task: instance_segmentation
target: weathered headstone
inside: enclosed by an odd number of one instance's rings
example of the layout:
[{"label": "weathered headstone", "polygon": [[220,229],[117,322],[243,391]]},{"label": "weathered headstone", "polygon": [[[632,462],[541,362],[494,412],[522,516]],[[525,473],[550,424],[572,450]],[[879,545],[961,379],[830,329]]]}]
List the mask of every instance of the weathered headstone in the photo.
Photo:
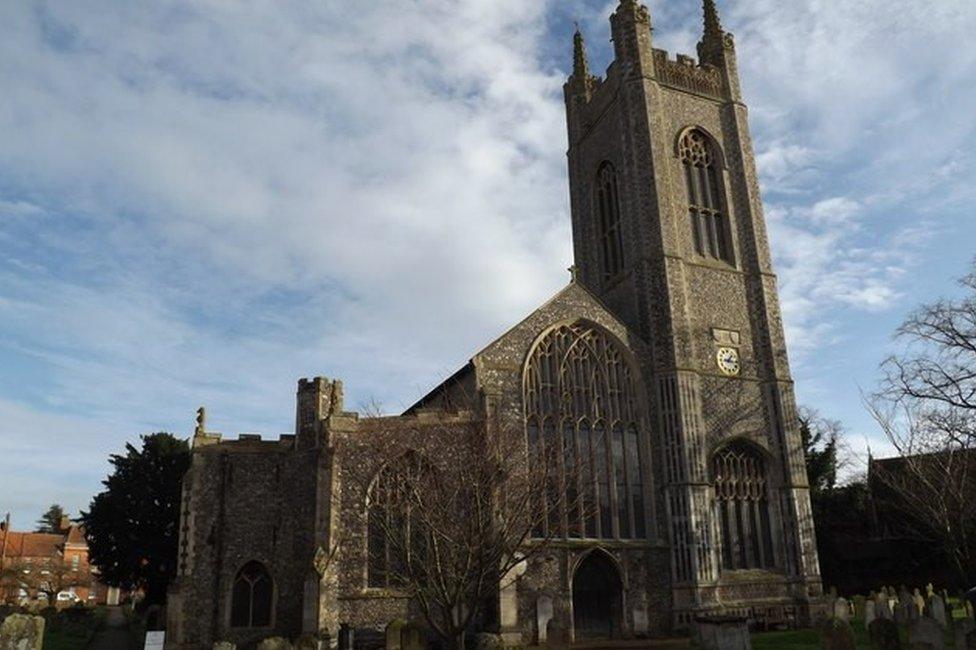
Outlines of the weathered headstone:
[{"label": "weathered headstone", "polygon": [[850,610],[848,601],[844,597],[840,597],[834,600],[833,617],[844,621],[845,622],[849,622],[850,618]]},{"label": "weathered headstone", "polygon": [[911,599],[907,604],[907,620],[909,624],[920,618],[921,614],[919,608],[915,599]]},{"label": "weathered headstone", "polygon": [[270,637],[263,640],[257,644],[257,650],[293,650],[292,644],[286,639],[282,637]]},{"label": "weathered headstone", "polygon": [[328,646],[323,646],[320,639],[314,634],[306,633],[297,638],[294,645],[295,650],[322,650],[322,648],[328,648]]},{"label": "weathered headstone", "polygon": [[920,591],[916,588],[913,594],[913,601],[916,607],[918,615],[924,614],[925,610],[925,606],[926,602],[924,596],[921,595]]},{"label": "weathered headstone", "polygon": [[386,626],[385,633],[385,646],[386,650],[401,650],[401,636],[402,628],[406,625],[406,621],[399,619],[395,619]]},{"label": "weathered headstone", "polygon": [[472,642],[469,647],[473,650],[504,650],[505,645],[501,635],[490,633],[478,633],[474,635]]},{"label": "weathered headstone", "polygon": [[929,615],[944,629],[946,629],[948,622],[947,620],[945,604],[940,596],[934,593],[929,600]]},{"label": "weathered headstone", "polygon": [[863,617],[865,628],[869,630],[872,622],[877,618],[876,609],[876,602],[872,593],[872,597],[866,600],[864,604]]},{"label": "weathered headstone", "polygon": [[920,617],[909,626],[909,647],[913,650],[944,650],[944,633],[942,627],[931,618],[924,617]]},{"label": "weathered headstone", "polygon": [[355,637],[353,628],[346,623],[340,623],[338,638],[338,646],[339,650],[353,650],[354,648]]},{"label": "weathered headstone", "polygon": [[557,617],[553,617],[548,621],[546,634],[547,638],[547,647],[551,650],[568,650],[570,645],[569,630],[561,624]]},{"label": "weathered headstone", "polygon": [[956,650],[976,650],[976,621],[969,619],[956,620],[954,632]]},{"label": "weathered headstone", "polygon": [[926,585],[926,598],[931,598],[935,593],[934,586],[931,582]]},{"label": "weathered headstone", "polygon": [[218,641],[213,643],[212,650],[236,650],[236,644],[226,641]]},{"label": "weathered headstone", "polygon": [[889,600],[885,594],[880,594],[876,602],[876,614],[879,618],[892,619],[893,615],[892,609]]},{"label": "weathered headstone", "polygon": [[41,650],[43,645],[44,629],[45,621],[43,617],[20,614],[13,614],[4,619],[0,627],[0,650]]},{"label": "weathered headstone", "polygon": [[649,628],[647,612],[646,608],[642,606],[638,606],[633,609],[633,630],[636,635],[643,635],[647,633]]},{"label": "weathered headstone", "polygon": [[976,611],[974,611],[974,607],[972,603],[966,600],[965,604],[966,614],[966,618],[971,619],[976,618]]},{"label": "weathered headstone", "polygon": [[850,625],[846,620],[838,618],[831,619],[820,624],[819,630],[821,639],[821,648],[824,650],[856,650],[856,640],[854,632]]},{"label": "weathered headstone", "polygon": [[901,643],[899,635],[898,627],[892,620],[888,619],[878,618],[873,621],[869,628],[869,635],[872,650],[901,650]]},{"label": "weathered headstone", "polygon": [[545,594],[538,597],[536,604],[536,609],[538,636],[538,641],[541,646],[547,642],[547,630],[549,621],[553,618],[553,602],[550,596]]},{"label": "weathered headstone", "polygon": [[748,627],[748,618],[729,616],[727,617],[708,617],[696,619],[694,625],[694,635],[697,643],[697,647],[703,650],[751,650],[751,640]]},{"label": "weathered headstone", "polygon": [[426,643],[426,634],[423,628],[419,625],[415,623],[408,623],[401,628],[401,650],[424,650]]}]

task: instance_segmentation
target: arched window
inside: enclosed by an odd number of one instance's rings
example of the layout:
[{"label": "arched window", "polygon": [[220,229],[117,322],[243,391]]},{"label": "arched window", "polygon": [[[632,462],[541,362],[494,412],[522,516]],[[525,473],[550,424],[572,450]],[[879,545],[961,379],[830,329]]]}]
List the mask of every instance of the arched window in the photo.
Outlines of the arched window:
[{"label": "arched window", "polygon": [[233,584],[231,610],[231,626],[240,628],[257,627],[266,627],[271,626],[273,598],[273,582],[270,574],[262,563],[255,561],[251,561],[246,564],[238,571]]},{"label": "arched window", "polygon": [[387,465],[378,473],[371,486],[367,498],[367,582],[369,587],[395,587],[403,584],[408,565],[412,554],[420,552],[419,529],[414,531],[411,508],[414,490],[425,483],[431,472],[430,467],[418,453],[408,452],[395,461]]},{"label": "arched window", "polygon": [[722,542],[722,567],[729,570],[772,567],[774,563],[767,491],[767,477],[764,459],[760,452],[748,443],[736,441],[716,452],[713,458],[712,469]]},{"label": "arched window", "polygon": [[601,248],[601,261],[605,280],[611,280],[621,273],[624,267],[623,254],[622,233],[620,219],[620,208],[616,173],[613,165],[605,161],[599,168],[597,178],[596,204]]},{"label": "arched window", "polygon": [[547,529],[534,531],[537,536],[606,539],[646,538],[643,471],[642,460],[645,439],[636,374],[617,341],[601,329],[582,321],[553,329],[537,344],[526,365],[524,400],[528,445],[534,460],[555,463],[546,499],[549,516],[546,522]]},{"label": "arched window", "polygon": [[696,254],[732,263],[733,261],[729,239],[730,236],[722,198],[722,178],[717,165],[716,154],[708,137],[701,130],[693,129],[683,135],[679,144],[679,153],[684,167],[691,223]]}]

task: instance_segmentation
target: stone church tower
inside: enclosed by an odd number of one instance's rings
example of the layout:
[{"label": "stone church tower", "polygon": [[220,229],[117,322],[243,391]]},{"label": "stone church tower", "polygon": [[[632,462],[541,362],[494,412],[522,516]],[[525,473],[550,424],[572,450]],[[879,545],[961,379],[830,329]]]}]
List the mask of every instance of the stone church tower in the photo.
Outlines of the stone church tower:
[{"label": "stone church tower", "polygon": [[[508,646],[544,645],[551,620],[574,640],[661,637],[686,631],[698,615],[735,614],[770,623],[799,624],[810,620],[822,596],[805,464],[747,117],[740,90],[733,37],[722,29],[714,0],[704,0],[704,31],[696,59],[653,49],[650,12],[635,0],[620,0],[611,18],[614,59],[603,78],[591,74],[581,33],[575,35],[573,71],[565,86],[575,267],[572,281],[400,416],[368,417],[344,410],[342,382],[320,378],[299,381],[295,432],[270,441],[249,433],[231,441],[206,429],[202,410],[193,442],[192,466],[184,478],[178,577],[169,595],[167,645],[176,648],[208,648],[219,639],[250,647],[267,636],[312,637],[353,629],[361,647],[379,647],[390,621],[420,618],[415,602],[390,577],[399,562],[373,523],[404,516],[380,486],[397,484],[412,467],[456,464],[437,442],[446,428],[495,424],[525,440],[525,461],[552,461],[556,483],[547,483],[538,540],[551,541],[494,590],[479,628],[498,633]],[[374,453],[382,447],[403,455],[388,463]]]},{"label": "stone church tower", "polygon": [[803,601],[820,593],[819,570],[802,445],[746,109],[742,101],[733,36],[722,29],[714,0],[704,0],[704,34],[698,46],[699,61],[680,54],[675,61],[653,46],[650,12],[635,0],[622,0],[611,18],[615,57],[604,79],[591,75],[582,35],[575,35],[573,73],[564,87],[569,137],[569,168],[575,260],[579,281],[595,293],[626,325],[649,343],[652,357],[645,374],[660,429],[653,448],[661,469],[662,499],[667,513],[676,624],[684,623],[686,613],[704,606],[745,597],[727,570],[744,563],[727,549],[736,534],[715,507],[713,450],[731,437],[741,437],[764,449],[778,502],[775,538],[759,545],[760,564],[780,564],[788,577],[790,595]]}]

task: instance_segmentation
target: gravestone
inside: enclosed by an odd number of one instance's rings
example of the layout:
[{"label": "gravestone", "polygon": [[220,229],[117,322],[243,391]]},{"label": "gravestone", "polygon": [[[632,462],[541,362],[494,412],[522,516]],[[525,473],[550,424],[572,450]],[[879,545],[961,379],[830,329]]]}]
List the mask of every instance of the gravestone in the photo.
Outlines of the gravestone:
[{"label": "gravestone", "polygon": [[915,588],[913,595],[913,602],[916,607],[918,615],[924,614],[925,610],[925,606],[926,602],[924,597],[920,593],[919,589]]},{"label": "gravestone", "polygon": [[909,627],[909,646],[911,650],[944,650],[944,633],[942,627],[931,618],[921,617],[914,621]]},{"label": "gravestone", "polygon": [[408,623],[401,628],[401,650],[424,650],[426,643],[426,634],[423,628],[419,625],[415,623]]},{"label": "gravestone", "polygon": [[730,617],[703,617],[695,620],[695,638],[697,642],[697,647],[703,650],[751,650],[751,640],[748,627],[748,619],[741,617]]},{"label": "gravestone", "polygon": [[906,610],[907,612],[907,622],[910,624],[920,618],[920,611],[916,602],[913,598],[907,604]]},{"label": "gravestone", "polygon": [[45,621],[43,617],[20,614],[13,614],[4,619],[0,627],[0,650],[42,650]]},{"label": "gravestone", "polygon": [[[878,618],[893,619],[893,614],[889,600],[885,594],[880,594],[876,602],[876,614]],[[897,607],[895,611],[897,612]]]},{"label": "gravestone", "polygon": [[831,620],[822,622],[819,627],[821,646],[822,650],[856,650],[856,641],[854,632],[850,625],[845,619],[835,618]]},{"label": "gravestone", "polygon": [[226,641],[218,641],[213,643],[212,650],[236,650],[236,644]]},{"label": "gravestone", "polygon": [[869,632],[870,642],[872,650],[901,650],[901,644],[898,627],[892,620],[888,619],[878,618],[872,622],[869,628]]},{"label": "gravestone", "polygon": [[328,646],[321,646],[321,641],[315,634],[305,633],[297,638],[294,645],[295,650],[319,650]]},{"label": "gravestone", "polygon": [[354,650],[354,645],[355,637],[353,628],[346,623],[341,623],[339,628],[338,639],[338,646],[339,650]]},{"label": "gravestone", "polygon": [[549,621],[553,618],[553,603],[552,598],[548,595],[542,595],[538,597],[536,604],[538,639],[539,644],[542,645],[547,642],[547,630]]},{"label": "gravestone", "polygon": [[263,640],[257,644],[257,650],[293,650],[293,646],[287,639],[280,637],[270,637]]},{"label": "gravestone", "polygon": [[386,650],[401,650],[401,634],[403,626],[406,625],[406,621],[399,619],[395,619],[388,624],[385,630],[385,646]]},{"label": "gravestone", "polygon": [[647,633],[649,628],[647,612],[646,608],[642,606],[638,606],[633,609],[633,617],[634,625],[633,630],[635,634],[639,636]]},{"label": "gravestone", "polygon": [[569,634],[569,630],[559,622],[558,618],[554,617],[548,621],[546,634],[547,638],[547,647],[551,650],[568,650],[570,645]]},{"label": "gravestone", "polygon": [[971,619],[976,618],[976,612],[974,612],[974,607],[972,603],[967,600],[965,603],[966,618]]},{"label": "gravestone", "polygon": [[948,621],[947,620],[945,604],[940,596],[933,594],[929,602],[929,615],[944,629],[946,629]]},{"label": "gravestone", "polygon": [[504,650],[505,646],[501,635],[490,633],[476,633],[469,647],[473,650]]},{"label": "gravestone", "polygon": [[976,621],[969,619],[963,619],[956,622],[954,633],[956,650],[976,650]]},{"label": "gravestone", "polygon": [[876,609],[876,602],[872,593],[872,597],[866,600],[864,604],[863,617],[865,628],[869,630],[872,622],[877,618]]},{"label": "gravestone", "polygon": [[848,601],[844,597],[835,598],[833,609],[833,617],[844,621],[845,622],[849,622],[850,618],[850,609]]}]

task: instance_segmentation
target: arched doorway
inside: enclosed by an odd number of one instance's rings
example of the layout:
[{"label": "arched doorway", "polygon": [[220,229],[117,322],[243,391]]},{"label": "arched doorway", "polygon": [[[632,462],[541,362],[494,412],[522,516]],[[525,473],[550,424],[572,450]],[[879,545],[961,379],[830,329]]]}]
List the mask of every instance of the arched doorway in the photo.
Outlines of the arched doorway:
[{"label": "arched doorway", "polygon": [[573,578],[573,613],[575,637],[577,641],[588,639],[605,639],[619,637],[621,633],[622,607],[622,582],[616,565],[606,553],[596,551],[587,555],[577,568]]}]

